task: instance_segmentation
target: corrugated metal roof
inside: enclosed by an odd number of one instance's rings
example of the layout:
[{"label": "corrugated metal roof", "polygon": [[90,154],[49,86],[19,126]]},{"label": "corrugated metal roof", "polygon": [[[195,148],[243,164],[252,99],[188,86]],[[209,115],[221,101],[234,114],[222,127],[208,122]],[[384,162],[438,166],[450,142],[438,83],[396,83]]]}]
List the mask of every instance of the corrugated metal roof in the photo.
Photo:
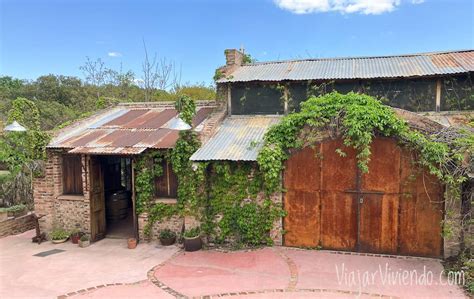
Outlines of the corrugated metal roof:
[{"label": "corrugated metal roof", "polygon": [[445,75],[470,72],[474,71],[474,50],[461,51],[393,56],[369,57],[339,58],[315,59],[282,61],[248,64],[241,66],[217,81],[218,83],[233,82],[299,80],[330,80],[387,78],[431,76],[436,75]]},{"label": "corrugated metal roof", "polygon": [[[66,148],[71,153],[96,154],[139,154],[148,148],[163,149],[174,147],[179,135],[178,131],[167,129],[166,126],[169,121],[178,114],[176,110],[166,107],[150,108],[148,103],[146,108],[134,107],[130,108],[126,107],[113,108],[91,118],[83,121],[81,125],[72,125],[70,129],[66,129],[49,143],[48,148]],[[196,126],[202,123],[209,115],[212,111],[213,107],[198,107],[193,123]]]},{"label": "corrugated metal roof", "polygon": [[270,126],[276,124],[280,121],[281,117],[277,116],[261,116],[254,115],[250,116],[232,116],[224,120],[216,134],[212,138],[189,158],[193,161],[225,160],[238,161],[256,161],[257,156],[263,144],[263,139],[264,135]]}]

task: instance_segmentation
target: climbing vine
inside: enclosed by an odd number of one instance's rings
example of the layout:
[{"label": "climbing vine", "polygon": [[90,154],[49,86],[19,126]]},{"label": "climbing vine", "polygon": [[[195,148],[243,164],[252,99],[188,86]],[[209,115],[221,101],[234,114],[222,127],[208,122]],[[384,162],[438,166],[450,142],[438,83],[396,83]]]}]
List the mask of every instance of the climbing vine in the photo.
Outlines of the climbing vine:
[{"label": "climbing vine", "polygon": [[[399,137],[400,141],[417,150],[421,154],[418,162],[445,183],[452,184],[458,184],[465,180],[465,170],[453,172],[453,165],[461,165],[467,150],[471,155],[473,151],[472,142],[472,131],[457,141],[464,140],[463,144],[468,147],[462,155],[447,144],[436,140],[432,137],[410,129],[405,121],[397,117],[392,109],[370,96],[353,93],[343,95],[336,92],[331,93],[317,97],[313,97],[302,103],[300,112],[288,115],[277,125],[271,128],[265,136],[265,144],[258,157],[259,168],[263,171],[267,189],[274,192],[280,184],[280,174],[283,167],[283,163],[288,157],[290,148],[300,148],[315,138],[314,134],[319,134],[325,130],[342,137],[346,146],[350,146],[356,149],[358,165],[362,172],[368,172],[368,163],[370,159],[370,145],[375,135]],[[451,144],[456,149],[461,148],[453,142]]]},{"label": "climbing vine", "polygon": [[16,121],[27,129],[23,132],[4,132],[0,137],[0,160],[8,169],[9,173],[1,177],[0,184],[0,190],[3,200],[6,205],[11,205],[19,203],[32,204],[33,200],[33,195],[32,182],[33,178],[44,174],[44,160],[46,156],[45,149],[50,139],[49,134],[40,128],[40,116],[38,108],[34,102],[24,98],[16,98],[12,103],[12,107],[9,111],[7,123],[9,124]]},{"label": "climbing vine", "polygon": [[[135,166],[136,177],[137,213],[148,212],[148,221],[144,229],[144,235],[150,236],[153,225],[158,221],[169,218],[175,215],[184,216],[193,216],[200,220],[203,232],[207,234],[210,240],[219,244],[230,243],[237,247],[271,244],[270,232],[276,220],[283,216],[283,208],[270,200],[270,195],[262,192],[263,184],[263,176],[256,165],[221,162],[207,163],[193,163],[190,159],[191,155],[200,147],[200,142],[196,133],[192,129],[179,132],[179,137],[174,148],[168,152],[148,152],[136,161]],[[161,163],[162,159],[169,160],[178,179],[177,204],[173,205],[161,203],[154,203],[154,177],[162,175]],[[195,110],[195,103],[188,98],[181,98],[175,105],[182,119],[191,125]]]},{"label": "climbing vine", "polygon": [[248,246],[269,245],[273,244],[270,233],[275,221],[284,215],[282,207],[272,201],[269,197],[262,194],[263,180],[262,174],[255,165],[247,163],[243,164],[228,162],[216,162],[209,165],[208,186],[208,198],[206,204],[205,214],[203,218],[203,229],[212,240],[219,244],[228,243],[235,247]]}]

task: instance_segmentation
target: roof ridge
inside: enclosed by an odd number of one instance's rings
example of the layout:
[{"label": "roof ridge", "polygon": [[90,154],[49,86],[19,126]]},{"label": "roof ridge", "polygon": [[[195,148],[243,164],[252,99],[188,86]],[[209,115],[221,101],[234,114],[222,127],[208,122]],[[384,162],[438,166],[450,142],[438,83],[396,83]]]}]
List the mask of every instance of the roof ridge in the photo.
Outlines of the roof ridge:
[{"label": "roof ridge", "polygon": [[344,60],[367,59],[389,58],[402,57],[409,57],[428,56],[446,54],[456,53],[473,52],[474,49],[460,49],[462,50],[440,51],[426,52],[406,54],[390,55],[368,56],[356,56],[338,57],[316,58],[298,59],[280,60],[257,62],[253,63],[243,64],[242,67],[249,66],[263,65],[270,64],[275,64],[293,62],[318,61]]}]

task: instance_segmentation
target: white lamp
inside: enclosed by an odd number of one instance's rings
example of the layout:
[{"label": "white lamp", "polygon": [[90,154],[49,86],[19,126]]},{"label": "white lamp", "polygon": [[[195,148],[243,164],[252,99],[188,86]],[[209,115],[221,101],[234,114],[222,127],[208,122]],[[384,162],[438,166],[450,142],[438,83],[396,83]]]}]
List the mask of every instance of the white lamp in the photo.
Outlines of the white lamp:
[{"label": "white lamp", "polygon": [[167,128],[174,130],[182,131],[186,130],[190,130],[192,127],[183,120],[178,116],[177,116],[172,119],[171,119],[167,125]]},{"label": "white lamp", "polygon": [[11,132],[23,132],[27,130],[26,128],[21,125],[16,121],[12,121],[14,122],[8,125],[4,128],[4,131]]}]

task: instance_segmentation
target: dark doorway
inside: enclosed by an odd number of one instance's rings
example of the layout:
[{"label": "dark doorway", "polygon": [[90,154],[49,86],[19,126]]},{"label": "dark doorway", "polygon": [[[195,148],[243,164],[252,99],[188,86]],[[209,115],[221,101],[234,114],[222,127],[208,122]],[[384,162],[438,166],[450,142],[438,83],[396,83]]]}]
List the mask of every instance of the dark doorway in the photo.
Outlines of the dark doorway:
[{"label": "dark doorway", "polygon": [[130,238],[135,236],[132,197],[132,170],[131,159],[127,157],[106,156],[102,158],[102,167],[104,175],[105,212],[106,218],[106,224],[107,230],[105,235],[109,238]]}]

